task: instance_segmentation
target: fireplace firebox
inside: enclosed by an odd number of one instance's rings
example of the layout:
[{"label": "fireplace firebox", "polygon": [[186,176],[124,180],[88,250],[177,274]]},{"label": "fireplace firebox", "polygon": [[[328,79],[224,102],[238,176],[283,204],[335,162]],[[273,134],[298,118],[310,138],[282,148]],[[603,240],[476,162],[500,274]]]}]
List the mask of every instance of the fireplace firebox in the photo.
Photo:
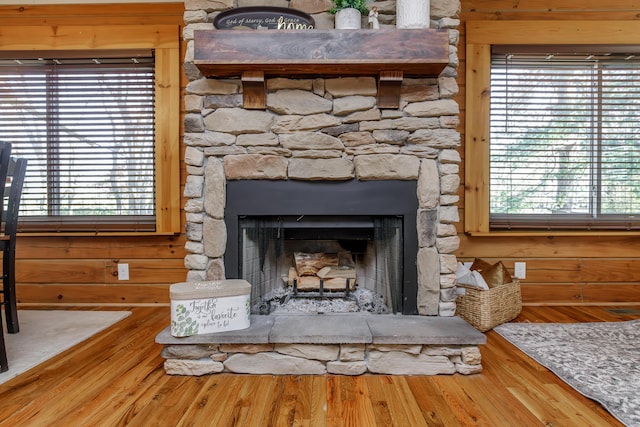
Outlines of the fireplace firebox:
[{"label": "fireplace firebox", "polygon": [[345,278],[345,286],[339,290],[324,288],[322,279],[312,295],[324,299],[336,296],[357,295],[357,291],[369,293],[370,305],[367,310],[376,313],[388,313],[417,314],[417,276],[416,259],[418,247],[416,230],[417,192],[416,182],[411,180],[359,181],[296,181],[240,180],[227,182],[227,197],[225,209],[225,220],[227,227],[227,245],[225,255],[225,269],[227,278],[242,278],[252,283],[252,313],[268,314],[274,301],[300,296],[308,297],[309,292],[298,292],[295,280],[292,295],[290,274],[291,262],[296,254],[331,254],[336,256],[336,268],[353,268],[357,273],[353,288]]}]

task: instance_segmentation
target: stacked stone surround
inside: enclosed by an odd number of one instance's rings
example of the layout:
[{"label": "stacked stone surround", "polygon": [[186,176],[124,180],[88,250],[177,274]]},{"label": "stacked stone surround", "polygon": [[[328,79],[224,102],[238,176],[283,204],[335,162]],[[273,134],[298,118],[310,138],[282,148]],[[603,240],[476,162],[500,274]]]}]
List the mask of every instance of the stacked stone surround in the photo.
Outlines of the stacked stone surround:
[{"label": "stacked stone surround", "polygon": [[[186,0],[184,37],[188,46],[185,61],[185,71],[189,81],[184,99],[184,140],[187,177],[184,191],[186,219],[187,255],[185,259],[189,281],[225,279],[223,258],[226,246],[226,229],[224,219],[227,180],[261,179],[272,180],[417,180],[419,210],[417,215],[418,253],[418,312],[423,315],[451,316],[455,314],[455,273],[457,262],[454,253],[460,245],[455,225],[458,221],[459,181],[459,108],[453,97],[459,92],[456,81],[459,1],[432,1],[432,27],[450,29],[450,64],[438,78],[404,78],[399,109],[381,109],[376,106],[377,84],[375,77],[318,78],[296,79],[281,77],[267,79],[267,110],[247,110],[242,108],[242,84],[240,80],[204,78],[193,63],[193,31],[197,29],[214,30],[212,19],[219,12],[235,6],[249,6],[253,3],[216,0]],[[381,14],[383,25],[394,25],[395,1],[375,2]],[[332,17],[325,12],[312,13],[320,29]],[[264,2],[260,5],[289,6],[287,1]],[[305,1],[292,1],[292,5],[305,6]]]},{"label": "stacked stone surround", "polygon": [[[455,224],[459,219],[457,204],[459,200],[459,107],[453,98],[457,93],[457,57],[459,0],[431,0],[432,27],[449,29],[450,63],[438,78],[404,78],[399,109],[381,109],[377,107],[377,81],[372,77],[314,78],[295,79],[282,76],[267,79],[267,109],[263,110],[243,110],[242,84],[239,79],[204,78],[193,62],[193,30],[214,30],[213,19],[221,11],[240,6],[273,6],[297,8],[313,15],[318,29],[333,29],[333,16],[326,12],[332,4],[330,0],[186,0],[184,38],[187,45],[184,67],[188,82],[184,97],[184,136],[186,172],[185,199],[188,281],[219,280],[225,278],[223,258],[225,253],[227,232],[224,220],[227,180],[416,180],[419,210],[417,214],[418,256],[418,310],[420,315],[450,317],[455,316],[455,274],[459,241]],[[336,344],[300,342],[290,343],[218,343],[194,344],[187,340],[181,343],[164,342],[165,371],[170,374],[199,375],[223,372],[258,374],[333,374],[356,375],[367,373],[402,375],[473,374],[482,370],[478,345],[385,344],[361,343]],[[395,27],[395,1],[376,1],[381,28]]]},{"label": "stacked stone surround", "polygon": [[165,345],[161,354],[165,359],[164,368],[169,375],[186,375],[197,376],[220,373],[290,375],[319,375],[326,374],[349,375],[373,374],[396,375],[440,375],[457,373],[467,375],[482,372],[481,355],[478,346],[381,345],[365,344],[221,344],[199,345]]}]

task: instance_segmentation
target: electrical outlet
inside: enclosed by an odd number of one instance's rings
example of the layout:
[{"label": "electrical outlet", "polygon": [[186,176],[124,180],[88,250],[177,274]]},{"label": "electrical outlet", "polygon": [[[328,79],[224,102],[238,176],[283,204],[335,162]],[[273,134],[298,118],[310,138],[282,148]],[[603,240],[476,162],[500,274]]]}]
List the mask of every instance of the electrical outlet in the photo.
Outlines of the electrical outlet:
[{"label": "electrical outlet", "polygon": [[515,262],[514,265],[514,276],[519,279],[525,279],[526,277],[526,262]]},{"label": "electrical outlet", "polygon": [[129,265],[125,263],[119,263],[118,266],[118,280],[129,280]]}]

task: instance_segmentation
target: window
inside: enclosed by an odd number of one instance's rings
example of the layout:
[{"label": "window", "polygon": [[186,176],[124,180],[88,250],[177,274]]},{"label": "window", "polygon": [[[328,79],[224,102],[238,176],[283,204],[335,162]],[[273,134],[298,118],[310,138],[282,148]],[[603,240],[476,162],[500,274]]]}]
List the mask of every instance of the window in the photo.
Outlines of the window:
[{"label": "window", "polygon": [[138,229],[155,226],[154,179],[154,62],[152,52],[133,53],[126,57],[124,53],[112,52],[109,58],[102,52],[99,58],[73,53],[74,58],[63,58],[64,52],[50,52],[45,58],[31,59],[17,56],[21,53],[15,51],[13,59],[0,60],[0,139],[11,142],[13,155],[28,158],[29,165],[21,206],[21,217],[26,220],[44,221],[55,218],[76,229],[79,223],[102,223],[102,228],[125,227],[135,223]]},{"label": "window", "polygon": [[536,228],[549,229],[635,229],[640,228],[640,101],[640,63],[634,54],[609,52],[581,51],[579,46],[536,47],[532,53],[526,46],[494,46],[491,64],[490,142],[490,227],[498,229]]},{"label": "window", "polygon": [[19,231],[86,233],[121,233],[134,232],[175,233],[180,231],[179,96],[179,31],[176,25],[151,25],[143,27],[127,25],[85,27],[29,27],[30,35],[26,43],[21,27],[7,27],[0,50],[0,138],[13,143],[13,153],[29,159],[28,174],[24,188]]},{"label": "window", "polygon": [[[640,31],[640,24],[632,21],[466,21],[465,177],[464,230],[470,235],[493,235],[499,233],[515,235],[534,235],[542,232],[547,235],[622,234],[640,230],[638,182],[639,144],[636,139],[638,118],[638,73],[636,59],[619,53],[640,51],[637,35]],[[558,63],[552,70],[550,62]]]}]

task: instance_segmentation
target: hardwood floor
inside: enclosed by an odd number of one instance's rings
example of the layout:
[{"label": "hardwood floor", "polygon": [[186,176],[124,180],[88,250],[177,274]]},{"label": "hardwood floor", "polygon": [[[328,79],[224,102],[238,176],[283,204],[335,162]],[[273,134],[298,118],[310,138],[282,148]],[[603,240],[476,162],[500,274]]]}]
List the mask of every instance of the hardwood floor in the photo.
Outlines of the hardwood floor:
[{"label": "hardwood floor", "polygon": [[[164,374],[160,346],[154,343],[154,336],[169,324],[169,310],[165,307],[133,307],[131,316],[96,336],[24,374],[0,386],[0,425],[15,426],[251,426],[402,426],[622,426],[598,404],[582,396],[492,331],[487,333],[487,345],[481,347],[484,370],[480,375],[426,376],[255,376],[222,374],[200,377],[175,377]],[[620,321],[640,318],[637,314],[612,313],[605,307],[525,307],[517,321],[545,322]],[[104,307],[94,309],[123,309]]]}]

